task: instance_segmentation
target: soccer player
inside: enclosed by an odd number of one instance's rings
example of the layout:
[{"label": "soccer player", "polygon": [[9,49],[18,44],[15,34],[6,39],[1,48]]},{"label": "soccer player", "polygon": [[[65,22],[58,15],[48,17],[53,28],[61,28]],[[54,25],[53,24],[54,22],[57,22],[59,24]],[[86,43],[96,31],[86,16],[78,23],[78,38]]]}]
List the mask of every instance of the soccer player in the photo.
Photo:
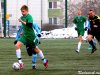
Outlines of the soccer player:
[{"label": "soccer player", "polygon": [[97,50],[96,47],[93,42],[93,40],[94,36],[97,40],[100,45],[100,18],[95,14],[94,10],[90,10],[89,13],[89,17],[90,25],[90,29],[88,31],[88,40],[92,47],[92,49],[91,54],[95,52]]},{"label": "soccer player", "polygon": [[22,35],[15,46],[16,48],[16,55],[18,59],[19,65],[20,63],[20,69],[23,69],[24,66],[22,60],[21,53],[21,49],[20,49],[23,44],[27,45],[27,44],[31,46],[31,47],[35,49],[32,49],[36,51],[35,52],[39,55],[42,60],[45,67],[47,68],[48,66],[48,60],[44,58],[43,52],[38,48],[36,47],[38,43],[38,40],[37,40],[34,32],[32,26],[33,22],[33,18],[32,17],[28,12],[28,7],[25,5],[24,4],[21,8],[21,11],[22,15],[20,19],[19,18],[19,22],[21,22],[22,23],[23,33]]},{"label": "soccer player", "polygon": [[[89,30],[90,30],[90,21],[89,21],[89,15],[88,15],[88,18],[86,22],[86,26],[87,26],[87,35]],[[88,50],[92,50],[92,47],[91,44],[88,42],[89,44]],[[94,39],[93,42],[96,47],[96,40]],[[89,41],[87,40],[87,41]]]},{"label": "soccer player", "polygon": [[[32,47],[29,46],[31,45],[26,45],[26,49],[29,56],[32,56],[32,69],[36,69],[36,63],[37,55],[35,51],[34,51]],[[39,40],[39,39],[41,36],[41,30],[38,26],[36,22],[33,21],[33,29],[35,32],[37,40]],[[15,39],[14,44],[16,44],[18,40],[21,36],[22,35],[20,35],[23,29],[22,30],[22,26],[19,26],[19,29],[16,36],[16,41]]]},{"label": "soccer player", "polygon": [[76,50],[77,53],[81,52],[80,51],[81,45],[83,40],[82,36],[84,36],[84,31],[85,33],[86,28],[84,28],[84,24],[86,21],[86,17],[81,15],[83,14],[82,13],[80,9],[77,14],[79,15],[75,16],[73,22],[76,26],[75,31],[76,29],[79,37],[79,39],[78,46]]}]

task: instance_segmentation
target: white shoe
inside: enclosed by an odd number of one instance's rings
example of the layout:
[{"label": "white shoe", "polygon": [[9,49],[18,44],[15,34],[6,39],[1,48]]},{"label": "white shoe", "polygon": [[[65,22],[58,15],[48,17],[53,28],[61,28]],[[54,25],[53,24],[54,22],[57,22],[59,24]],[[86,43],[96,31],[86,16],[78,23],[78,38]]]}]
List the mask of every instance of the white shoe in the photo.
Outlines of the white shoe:
[{"label": "white shoe", "polygon": [[79,53],[79,50],[76,50],[77,53]]}]

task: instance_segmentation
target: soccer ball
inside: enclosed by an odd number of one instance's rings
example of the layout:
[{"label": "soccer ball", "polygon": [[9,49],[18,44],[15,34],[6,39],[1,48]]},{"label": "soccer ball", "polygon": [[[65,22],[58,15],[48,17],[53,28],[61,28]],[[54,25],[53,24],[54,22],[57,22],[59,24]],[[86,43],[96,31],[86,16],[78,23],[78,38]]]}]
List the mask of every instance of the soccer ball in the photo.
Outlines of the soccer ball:
[{"label": "soccer ball", "polygon": [[19,70],[20,68],[20,64],[18,62],[14,62],[12,66],[13,69],[15,70]]}]

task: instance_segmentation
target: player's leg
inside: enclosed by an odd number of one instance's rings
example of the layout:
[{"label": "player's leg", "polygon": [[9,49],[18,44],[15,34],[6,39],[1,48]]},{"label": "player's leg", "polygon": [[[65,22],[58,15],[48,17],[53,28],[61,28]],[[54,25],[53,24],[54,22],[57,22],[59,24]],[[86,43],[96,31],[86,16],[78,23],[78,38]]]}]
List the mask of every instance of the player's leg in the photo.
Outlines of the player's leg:
[{"label": "player's leg", "polygon": [[[88,49],[91,50],[92,48],[92,46],[88,41],[89,45]],[[96,41],[93,37],[93,43],[95,47],[96,45]]]},{"label": "player's leg", "polygon": [[27,52],[29,56],[32,56],[32,69],[36,69],[36,62],[37,56],[36,52],[35,52],[33,47],[27,44],[26,47]]},{"label": "player's leg", "polygon": [[94,52],[96,49],[96,47],[93,42],[93,35],[91,35],[89,34],[87,38],[89,43],[92,47],[92,49],[91,53],[95,53]]},{"label": "player's leg", "polygon": [[97,39],[99,46],[100,44],[100,31],[99,33],[95,35],[95,38]]},{"label": "player's leg", "polygon": [[41,50],[37,47],[34,49],[35,51],[39,56],[42,60],[45,67],[47,68],[48,66],[48,60],[46,59],[45,58],[43,53],[42,50]]},{"label": "player's leg", "polygon": [[26,38],[22,35],[18,42],[17,42],[15,46],[16,48],[16,55],[18,59],[18,61],[20,65],[20,69],[23,69],[24,66],[22,60],[21,53],[21,49],[20,49],[23,44],[26,44]]},{"label": "player's leg", "polygon": [[18,61],[20,65],[20,69],[23,69],[23,64],[21,55],[21,51],[20,47],[24,44],[22,43],[19,41],[18,41],[15,46],[16,48],[16,55],[18,59]]},{"label": "player's leg", "polygon": [[36,69],[36,65],[37,55],[35,51],[32,55],[32,69]]},{"label": "player's leg", "polygon": [[79,39],[79,40],[76,52],[78,52],[79,54],[81,46],[83,40],[82,36],[84,35],[84,31],[78,31]]},{"label": "player's leg", "polygon": [[80,52],[81,45],[83,40],[81,34],[79,37],[78,47],[77,48],[77,52]]},{"label": "player's leg", "polygon": [[[42,50],[41,50],[37,47],[39,42],[39,40],[35,38],[36,39],[32,39],[35,41],[31,41],[33,42],[29,41],[31,42],[33,47],[34,47],[34,50],[39,56],[42,60],[45,67],[47,68],[48,66],[48,60],[44,58],[44,54],[43,54]],[[33,38],[33,37],[32,36],[32,38]],[[29,44],[30,44],[31,43],[29,43]]]}]

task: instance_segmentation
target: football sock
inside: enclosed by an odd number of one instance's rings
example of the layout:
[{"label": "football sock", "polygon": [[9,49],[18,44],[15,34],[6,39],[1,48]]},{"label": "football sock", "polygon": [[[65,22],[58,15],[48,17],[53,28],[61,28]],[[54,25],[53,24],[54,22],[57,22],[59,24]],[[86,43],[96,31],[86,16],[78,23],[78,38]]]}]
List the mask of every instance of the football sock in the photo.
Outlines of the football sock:
[{"label": "football sock", "polygon": [[78,47],[77,51],[79,52],[81,47],[82,42],[80,42],[78,43]]},{"label": "football sock", "polygon": [[32,66],[36,66],[37,54],[32,54]]},{"label": "football sock", "polygon": [[41,59],[44,59],[44,56],[42,51],[41,50],[38,54]]},{"label": "football sock", "polygon": [[21,63],[22,63],[21,52],[21,50],[19,49],[16,50],[16,55],[18,59],[18,62]]},{"label": "football sock", "polygon": [[96,48],[92,40],[90,41],[89,42],[89,43],[92,47],[94,50]]}]

